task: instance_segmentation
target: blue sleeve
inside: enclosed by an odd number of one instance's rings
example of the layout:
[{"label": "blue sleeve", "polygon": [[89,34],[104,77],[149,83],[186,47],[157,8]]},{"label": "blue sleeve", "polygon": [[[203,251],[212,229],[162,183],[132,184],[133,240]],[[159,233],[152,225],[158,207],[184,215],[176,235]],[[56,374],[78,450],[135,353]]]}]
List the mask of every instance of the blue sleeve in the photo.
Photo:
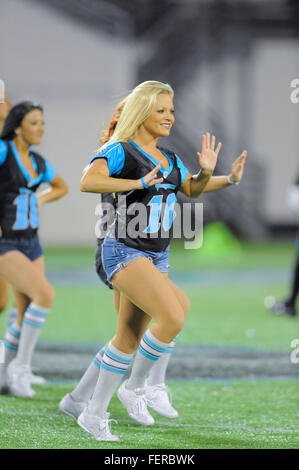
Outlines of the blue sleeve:
[{"label": "blue sleeve", "polygon": [[181,183],[183,183],[184,182],[186,178],[188,173],[189,173],[189,169],[184,165],[180,158],[176,155],[177,164],[180,170],[181,176]]},{"label": "blue sleeve", "polygon": [[117,142],[115,142],[103,148],[101,152],[94,157],[90,162],[91,165],[95,159],[102,158],[106,158],[109,171],[109,176],[120,173],[124,166],[125,160],[125,155],[124,150],[121,144]]},{"label": "blue sleeve", "polygon": [[7,154],[8,148],[7,150],[7,145],[4,140],[0,140],[0,166],[5,162]]},{"label": "blue sleeve", "polygon": [[46,183],[50,183],[54,178],[56,176],[56,172],[52,165],[46,160],[44,158],[46,167],[45,172],[42,181],[42,182]]}]

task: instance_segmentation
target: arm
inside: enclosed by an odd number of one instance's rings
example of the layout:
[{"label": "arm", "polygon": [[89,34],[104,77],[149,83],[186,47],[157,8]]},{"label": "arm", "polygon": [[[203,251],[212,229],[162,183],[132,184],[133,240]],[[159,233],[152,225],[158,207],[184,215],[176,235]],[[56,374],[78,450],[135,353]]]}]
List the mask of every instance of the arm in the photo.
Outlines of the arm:
[{"label": "arm", "polygon": [[[134,180],[113,178],[109,176],[109,170],[106,159],[102,158],[95,159],[92,164],[86,167],[81,178],[80,185],[80,191],[84,192],[99,193],[109,193],[127,191],[140,189],[144,189],[141,179]],[[162,165],[158,165],[143,178],[146,185],[149,187],[155,184],[163,182],[163,178],[156,179],[156,175]]]},{"label": "arm", "polygon": [[66,183],[60,176],[56,174],[52,181],[48,183],[51,187],[37,194],[38,200],[38,204],[39,208],[44,204],[48,202],[51,202],[60,198],[65,195],[68,191],[68,187]]},{"label": "arm", "polygon": [[247,151],[244,150],[240,156],[234,161],[232,165],[232,169],[230,177],[232,184],[229,180],[229,176],[212,176],[205,187],[203,192],[209,192],[221,189],[232,185],[233,184],[238,184],[242,180],[244,169],[245,163],[247,156]]},{"label": "arm", "polygon": [[203,192],[209,192],[225,188],[226,187],[231,186],[231,185],[228,180],[228,176],[212,176],[205,187]]},{"label": "arm", "polygon": [[211,177],[217,162],[217,158],[222,144],[219,142],[215,151],[215,138],[213,135],[210,143],[210,134],[208,133],[202,136],[202,152],[197,153],[198,162],[201,168],[198,174],[192,176],[189,172],[185,180],[180,187],[180,191],[189,197],[193,198],[198,197],[202,194]]}]

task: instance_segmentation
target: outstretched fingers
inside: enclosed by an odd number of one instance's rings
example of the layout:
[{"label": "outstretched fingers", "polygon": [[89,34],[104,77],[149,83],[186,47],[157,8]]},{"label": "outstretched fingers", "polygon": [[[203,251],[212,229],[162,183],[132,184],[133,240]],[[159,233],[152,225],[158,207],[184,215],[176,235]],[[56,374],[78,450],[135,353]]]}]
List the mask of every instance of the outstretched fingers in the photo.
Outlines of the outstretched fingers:
[{"label": "outstretched fingers", "polygon": [[247,152],[248,151],[244,150],[243,151],[239,158],[240,158],[241,161],[245,161],[245,160],[247,157]]},{"label": "outstretched fingers", "polygon": [[157,174],[159,171],[161,167],[161,164],[158,164],[157,166],[146,175],[143,177],[144,181],[148,187],[150,187],[156,184],[162,183],[163,182],[163,178],[157,178]]},{"label": "outstretched fingers", "polygon": [[216,140],[214,135],[212,135],[211,142],[211,149],[214,150],[215,148],[215,144]]},{"label": "outstretched fingers", "polygon": [[241,154],[236,160],[235,163],[239,164],[243,164],[245,161],[247,157],[247,152],[245,149]]},{"label": "outstretched fingers", "polygon": [[222,144],[223,143],[219,142],[216,148],[215,152],[218,157],[218,155],[220,150],[222,146]]}]

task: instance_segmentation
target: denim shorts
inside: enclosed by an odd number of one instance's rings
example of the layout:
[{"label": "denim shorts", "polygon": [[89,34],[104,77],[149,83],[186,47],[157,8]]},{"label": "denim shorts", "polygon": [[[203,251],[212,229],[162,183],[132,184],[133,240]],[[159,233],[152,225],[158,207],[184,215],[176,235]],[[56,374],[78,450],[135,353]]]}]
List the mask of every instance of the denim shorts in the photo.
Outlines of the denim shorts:
[{"label": "denim shorts", "polygon": [[7,239],[0,237],[0,256],[10,251],[18,251],[24,254],[28,258],[32,261],[36,260],[38,258],[43,255],[43,251],[39,241],[39,239],[37,235],[32,238],[23,238],[23,237],[12,239]]},{"label": "denim shorts", "polygon": [[102,245],[102,262],[107,277],[107,281],[110,285],[114,275],[131,262],[140,257],[146,257],[152,262],[161,273],[165,273],[168,272],[170,267],[168,263],[169,253],[169,246],[166,250],[159,252],[155,252],[147,250],[139,250],[128,246],[109,236],[107,236]]},{"label": "denim shorts", "polygon": [[112,289],[112,286],[110,282],[108,282],[107,276],[103,266],[102,257],[102,245],[104,241],[104,239],[97,239],[97,246],[95,254],[95,260],[94,260],[96,272],[103,283],[107,286]]}]

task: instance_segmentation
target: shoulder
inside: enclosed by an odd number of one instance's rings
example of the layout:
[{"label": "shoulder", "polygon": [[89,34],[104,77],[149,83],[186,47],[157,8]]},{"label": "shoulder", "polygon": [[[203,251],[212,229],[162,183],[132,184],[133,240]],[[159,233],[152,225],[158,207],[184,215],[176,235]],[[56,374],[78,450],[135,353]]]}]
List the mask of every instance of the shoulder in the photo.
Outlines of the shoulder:
[{"label": "shoulder", "polygon": [[100,152],[96,155],[105,155],[121,153],[124,151],[121,142],[111,142],[113,143],[108,143],[103,145],[100,150]]},{"label": "shoulder", "polygon": [[50,162],[44,157],[40,154],[34,151],[30,150],[30,152],[33,156],[38,166],[39,172],[43,173],[43,177],[42,182],[48,183],[52,181],[56,175],[56,172],[54,168]]},{"label": "shoulder", "polygon": [[109,169],[110,176],[113,174],[118,174],[124,166],[125,160],[125,152],[123,147],[120,142],[113,142],[108,144],[108,143],[101,147],[100,151],[90,160],[90,165],[96,160],[101,158],[105,158],[107,160],[107,164]]},{"label": "shoulder", "polygon": [[108,143],[104,144],[94,156],[90,162],[91,164],[95,159],[99,158],[103,158],[112,157],[112,156],[122,154],[124,151],[122,146],[120,142],[111,142],[113,143]]}]

